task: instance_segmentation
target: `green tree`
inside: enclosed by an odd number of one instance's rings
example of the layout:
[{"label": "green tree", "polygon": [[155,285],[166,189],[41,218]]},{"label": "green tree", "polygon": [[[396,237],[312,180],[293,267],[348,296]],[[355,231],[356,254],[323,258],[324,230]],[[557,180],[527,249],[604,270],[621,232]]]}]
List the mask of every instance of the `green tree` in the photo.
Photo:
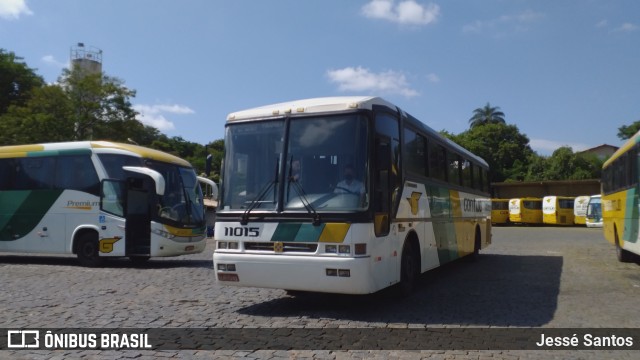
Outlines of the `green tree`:
[{"label": "green tree", "polygon": [[501,111],[499,111],[499,107],[491,107],[489,102],[484,107],[473,110],[473,115],[469,121],[470,127],[473,128],[481,125],[497,123],[505,124],[505,114]]},{"label": "green tree", "polygon": [[468,130],[453,137],[452,139],[469,150],[487,161],[490,167],[490,180],[493,182],[500,182],[510,180],[522,180],[526,177],[529,164],[534,153],[529,144],[529,140],[527,136],[519,132],[517,126],[499,122],[497,123],[488,123],[482,126],[478,126],[472,127]]},{"label": "green tree", "polygon": [[20,106],[25,104],[30,97],[32,90],[41,87],[45,81],[23,62],[21,58],[17,56],[12,52],[7,52],[3,49],[0,49],[0,115],[6,113],[11,105]]},{"label": "green tree", "polygon": [[602,161],[592,154],[574,153],[571,147],[564,146],[556,149],[550,157],[546,159],[546,162],[542,180],[579,180],[600,178],[601,174]]},{"label": "green tree", "polygon": [[0,145],[13,145],[33,143],[67,141],[73,139],[74,133],[74,124],[72,119],[74,112],[72,105],[63,89],[57,85],[47,85],[32,90],[32,95],[23,106],[12,105],[7,113],[0,116]]},{"label": "green tree", "polygon": [[101,139],[108,139],[118,141],[124,141],[140,132],[145,126],[135,118],[137,113],[132,107],[130,99],[135,97],[136,92],[124,86],[124,82],[117,78],[108,76],[102,73],[98,74],[88,73],[75,65],[71,70],[65,69],[59,80],[60,85],[65,91],[74,110],[74,140]]},{"label": "green tree", "polygon": [[158,130],[144,125],[136,119],[136,114],[129,99],[135,96],[135,91],[128,89],[121,80],[102,74],[89,74],[76,67],[70,70],[64,70],[57,84],[47,85],[31,89],[29,98],[19,104],[12,104],[4,114],[0,114],[0,144],[16,144],[99,139],[126,142],[131,139],[142,145],[148,145],[160,134]]},{"label": "green tree", "polygon": [[635,121],[635,122],[628,126],[624,125],[619,128],[618,127],[618,132],[617,136],[622,140],[626,140],[630,138],[634,135],[639,131],[640,131],[640,121]]}]

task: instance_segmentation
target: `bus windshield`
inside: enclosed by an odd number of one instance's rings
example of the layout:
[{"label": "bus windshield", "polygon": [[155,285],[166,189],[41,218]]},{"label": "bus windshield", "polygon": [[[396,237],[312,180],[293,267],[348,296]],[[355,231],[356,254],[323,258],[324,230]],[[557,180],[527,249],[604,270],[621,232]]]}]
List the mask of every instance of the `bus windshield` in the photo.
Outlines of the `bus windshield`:
[{"label": "bus windshield", "polygon": [[255,209],[261,211],[316,212],[365,210],[368,206],[367,145],[368,129],[366,117],[358,114],[344,114],[335,116],[293,117],[285,124],[285,120],[263,121],[232,124],[227,127],[224,185],[220,211]]},{"label": "bus windshield", "polygon": [[159,207],[158,216],[161,222],[172,223],[183,225],[191,225],[202,226],[204,222],[203,197],[200,186],[198,184],[196,175],[193,169],[155,161],[147,160],[146,163],[149,168],[159,172],[165,178],[165,190],[164,195],[158,197],[158,205]]}]

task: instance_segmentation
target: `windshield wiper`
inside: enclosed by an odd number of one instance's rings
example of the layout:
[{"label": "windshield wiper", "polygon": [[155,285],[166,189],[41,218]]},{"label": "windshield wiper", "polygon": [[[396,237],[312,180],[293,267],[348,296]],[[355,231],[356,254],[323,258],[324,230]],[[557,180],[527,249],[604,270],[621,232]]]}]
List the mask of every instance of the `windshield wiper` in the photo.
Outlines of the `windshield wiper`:
[{"label": "windshield wiper", "polygon": [[319,226],[321,221],[320,216],[307,198],[306,193],[303,188],[301,184],[295,179],[292,173],[292,167],[293,157],[292,155],[289,166],[288,183],[290,188],[292,183],[294,189],[298,195],[303,205],[309,214],[312,214],[312,224],[315,226]]},{"label": "windshield wiper", "polygon": [[261,190],[258,196],[253,200],[251,202],[248,207],[243,214],[240,222],[242,226],[243,225],[247,225],[250,212],[255,209],[274,186],[274,185],[278,183],[278,175],[279,161],[280,160],[276,161],[275,174],[274,179],[268,182]]}]

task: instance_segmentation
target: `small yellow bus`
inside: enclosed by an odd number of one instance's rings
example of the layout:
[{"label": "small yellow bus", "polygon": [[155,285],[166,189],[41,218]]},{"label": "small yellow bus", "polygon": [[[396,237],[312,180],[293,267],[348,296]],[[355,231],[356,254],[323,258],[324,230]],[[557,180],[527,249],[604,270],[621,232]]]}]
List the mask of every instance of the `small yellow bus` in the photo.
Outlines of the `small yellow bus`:
[{"label": "small yellow bus", "polygon": [[509,224],[509,199],[491,199],[492,207],[491,215],[491,219],[492,225],[499,224]]},{"label": "small yellow bus", "polygon": [[526,197],[528,198],[514,198],[509,200],[509,220],[514,223],[529,224],[542,224],[542,199],[540,198]]},{"label": "small yellow bus", "polygon": [[574,197],[556,196],[545,196],[543,199],[543,223],[551,225],[574,225]]}]

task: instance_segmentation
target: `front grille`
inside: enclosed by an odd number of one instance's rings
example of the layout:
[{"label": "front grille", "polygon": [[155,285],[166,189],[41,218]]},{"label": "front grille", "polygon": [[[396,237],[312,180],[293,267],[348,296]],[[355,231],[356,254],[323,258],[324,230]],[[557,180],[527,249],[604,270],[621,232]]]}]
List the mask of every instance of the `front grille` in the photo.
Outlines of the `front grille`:
[{"label": "front grille", "polygon": [[[290,242],[284,242],[283,245],[283,252],[298,252],[315,253],[318,247],[318,244],[313,244]],[[244,242],[244,250],[255,251],[274,251],[274,246],[275,242]]]}]

